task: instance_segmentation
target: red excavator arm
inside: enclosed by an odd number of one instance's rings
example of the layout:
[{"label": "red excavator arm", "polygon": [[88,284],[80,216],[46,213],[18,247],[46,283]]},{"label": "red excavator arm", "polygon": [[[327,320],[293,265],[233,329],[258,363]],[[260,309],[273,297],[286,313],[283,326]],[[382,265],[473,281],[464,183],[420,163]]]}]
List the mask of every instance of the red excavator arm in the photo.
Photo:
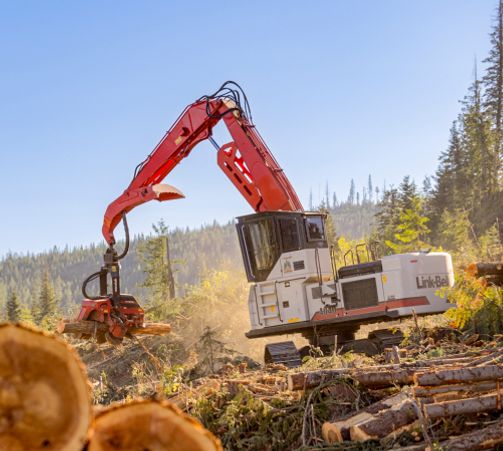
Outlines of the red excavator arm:
[{"label": "red excavator arm", "polygon": [[[184,197],[179,191],[172,187],[159,184],[183,158],[187,157],[195,146],[202,141],[209,139],[217,149],[217,164],[256,212],[281,210],[290,211],[302,211],[303,207],[289,181],[252,123],[246,98],[240,88],[233,82],[226,82],[215,94],[203,97],[187,107],[146,160],[137,167],[132,181],[124,193],[109,205],[106,211],[102,231],[105,239],[112,247],[115,242],[113,231],[124,215],[137,206],[154,199],[161,201]],[[225,124],[233,140],[219,148],[212,138],[212,130],[221,120]]]},{"label": "red excavator arm", "polygon": [[[84,298],[77,323],[69,323],[65,327],[73,329],[82,338],[96,337],[99,342],[106,340],[116,344],[134,328],[143,328],[144,311],[132,296],[120,293],[120,267],[118,263],[127,253],[129,246],[129,234],[125,215],[137,206],[154,199],[162,201],[184,197],[176,188],[160,183],[182,159],[188,156],[193,148],[203,140],[209,139],[217,149],[217,163],[238,190],[256,212],[281,210],[288,211],[303,211],[302,206],[293,188],[252,123],[250,111],[246,97],[240,87],[233,82],[226,82],[215,94],[203,97],[187,107],[149,156],[137,166],[133,179],[125,192],[109,205],[105,214],[102,231],[104,237],[109,245],[104,256],[104,264],[101,269],[85,279],[82,288]],[[212,130],[221,120],[225,124],[232,138],[231,142],[219,147],[212,138]],[[126,241],[124,251],[119,255],[115,248],[114,228],[123,219],[126,235]],[[100,295],[96,296],[89,295],[87,291],[88,283],[99,278]],[[108,282],[111,278],[111,294]]]}]

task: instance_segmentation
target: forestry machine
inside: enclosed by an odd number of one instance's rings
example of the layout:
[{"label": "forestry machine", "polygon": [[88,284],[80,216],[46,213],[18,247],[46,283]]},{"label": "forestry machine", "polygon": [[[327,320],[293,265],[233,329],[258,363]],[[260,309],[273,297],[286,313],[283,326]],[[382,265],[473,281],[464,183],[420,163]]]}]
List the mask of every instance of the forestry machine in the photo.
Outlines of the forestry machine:
[{"label": "forestry machine", "polygon": [[[370,353],[376,352],[401,340],[401,335],[386,329],[375,331],[365,340],[355,340],[354,334],[362,324],[399,319],[414,314],[428,314],[442,312],[453,306],[436,294],[440,287],[453,285],[453,270],[450,254],[438,252],[417,252],[376,258],[371,249],[362,245],[344,255],[345,266],[337,268],[327,243],[324,214],[317,212],[305,212],[293,187],[254,126],[246,95],[236,82],[227,81],[213,94],[203,96],[186,108],[147,158],[136,167],[132,181],[124,192],[107,207],[101,231],[108,245],[102,268],[84,281],[82,309],[77,320],[94,322],[94,335],[98,340],[119,343],[131,328],[143,327],[144,311],[133,297],[120,292],[119,261],[126,255],[129,245],[129,234],[125,215],[134,208],[151,200],[166,201],[185,197],[178,189],[160,182],[201,142],[208,139],[216,150],[217,164],[256,213],[237,218],[237,231],[247,277],[251,283],[248,302],[251,329],[245,336],[251,338],[300,333],[312,344],[327,352],[335,345]],[[267,345],[265,353],[265,361],[280,361],[293,366],[300,363],[301,352],[290,341]],[[220,147],[212,137],[213,128],[221,122],[227,127],[232,140]],[[123,220],[127,240],[121,254],[115,248],[114,229]],[[90,281],[99,278],[100,296],[90,296],[86,288]]]}]

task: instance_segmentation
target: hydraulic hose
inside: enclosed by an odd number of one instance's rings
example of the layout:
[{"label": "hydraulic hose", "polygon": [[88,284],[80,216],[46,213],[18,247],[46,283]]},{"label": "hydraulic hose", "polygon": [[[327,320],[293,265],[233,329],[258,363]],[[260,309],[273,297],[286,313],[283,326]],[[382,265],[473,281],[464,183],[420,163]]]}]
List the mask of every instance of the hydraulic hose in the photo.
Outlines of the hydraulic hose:
[{"label": "hydraulic hose", "polygon": [[101,272],[102,271],[97,271],[89,276],[85,279],[82,285],[82,293],[85,299],[96,300],[101,299],[101,296],[91,296],[87,293],[86,288],[87,290],[87,285],[93,280],[94,280],[100,276]]},{"label": "hydraulic hose", "polygon": [[126,217],[126,216],[125,212],[122,217],[125,233],[125,246],[123,252],[116,258],[119,260],[123,259],[127,254],[129,250],[130,242],[129,229]]}]

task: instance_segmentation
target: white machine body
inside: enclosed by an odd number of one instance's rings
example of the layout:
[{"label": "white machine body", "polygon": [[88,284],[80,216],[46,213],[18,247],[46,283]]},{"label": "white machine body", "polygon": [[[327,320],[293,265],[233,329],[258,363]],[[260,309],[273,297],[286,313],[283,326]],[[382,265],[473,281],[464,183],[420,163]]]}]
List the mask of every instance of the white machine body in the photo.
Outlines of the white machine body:
[{"label": "white machine body", "polygon": [[[305,332],[310,328],[329,325],[342,328],[345,323],[360,324],[397,319],[412,315],[414,310],[418,315],[440,313],[453,307],[441,294],[442,288],[451,286],[455,283],[451,256],[444,252],[416,252],[386,256],[374,261],[343,266],[337,270],[333,264],[329,249],[326,244],[324,230],[314,236],[324,236],[317,242],[309,240],[312,223],[319,227],[322,222],[315,220],[316,214],[278,212],[267,216],[269,235],[267,239],[274,243],[271,247],[273,255],[268,258],[264,253],[264,243],[256,241],[248,232],[246,220],[240,224],[242,248],[247,255],[245,262],[249,279],[259,279],[251,283],[248,302],[252,330],[247,334],[249,338],[286,333]],[[258,277],[260,266],[255,264],[254,249],[262,253],[255,259],[270,263],[270,267]],[[282,226],[285,217],[296,215],[297,227],[290,218],[291,231]],[[284,251],[283,241],[287,243],[287,249],[296,244],[299,249]],[[295,230],[299,234],[298,244],[294,238]],[[286,240],[282,240],[281,232],[288,234]],[[250,221],[252,216],[244,218]],[[301,226],[306,220],[306,227]]]}]

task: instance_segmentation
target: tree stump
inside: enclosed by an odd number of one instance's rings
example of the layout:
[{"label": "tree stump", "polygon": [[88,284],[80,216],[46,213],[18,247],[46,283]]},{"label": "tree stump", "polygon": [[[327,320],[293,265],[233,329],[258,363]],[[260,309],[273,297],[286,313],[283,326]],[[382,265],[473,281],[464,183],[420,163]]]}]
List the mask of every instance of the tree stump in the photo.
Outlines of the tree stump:
[{"label": "tree stump", "polygon": [[185,414],[175,406],[165,401],[136,400],[128,404],[115,405],[98,414],[94,421],[90,432],[89,451],[145,450],[146,449],[154,451],[160,450],[173,451],[189,450],[194,451],[219,451],[223,448],[218,440],[196,420]]},{"label": "tree stump", "polygon": [[90,390],[84,369],[76,353],[63,341],[47,334],[21,325],[9,324],[0,324],[0,450],[46,450],[51,451],[60,450],[71,451],[82,450],[86,439],[91,416]]}]

